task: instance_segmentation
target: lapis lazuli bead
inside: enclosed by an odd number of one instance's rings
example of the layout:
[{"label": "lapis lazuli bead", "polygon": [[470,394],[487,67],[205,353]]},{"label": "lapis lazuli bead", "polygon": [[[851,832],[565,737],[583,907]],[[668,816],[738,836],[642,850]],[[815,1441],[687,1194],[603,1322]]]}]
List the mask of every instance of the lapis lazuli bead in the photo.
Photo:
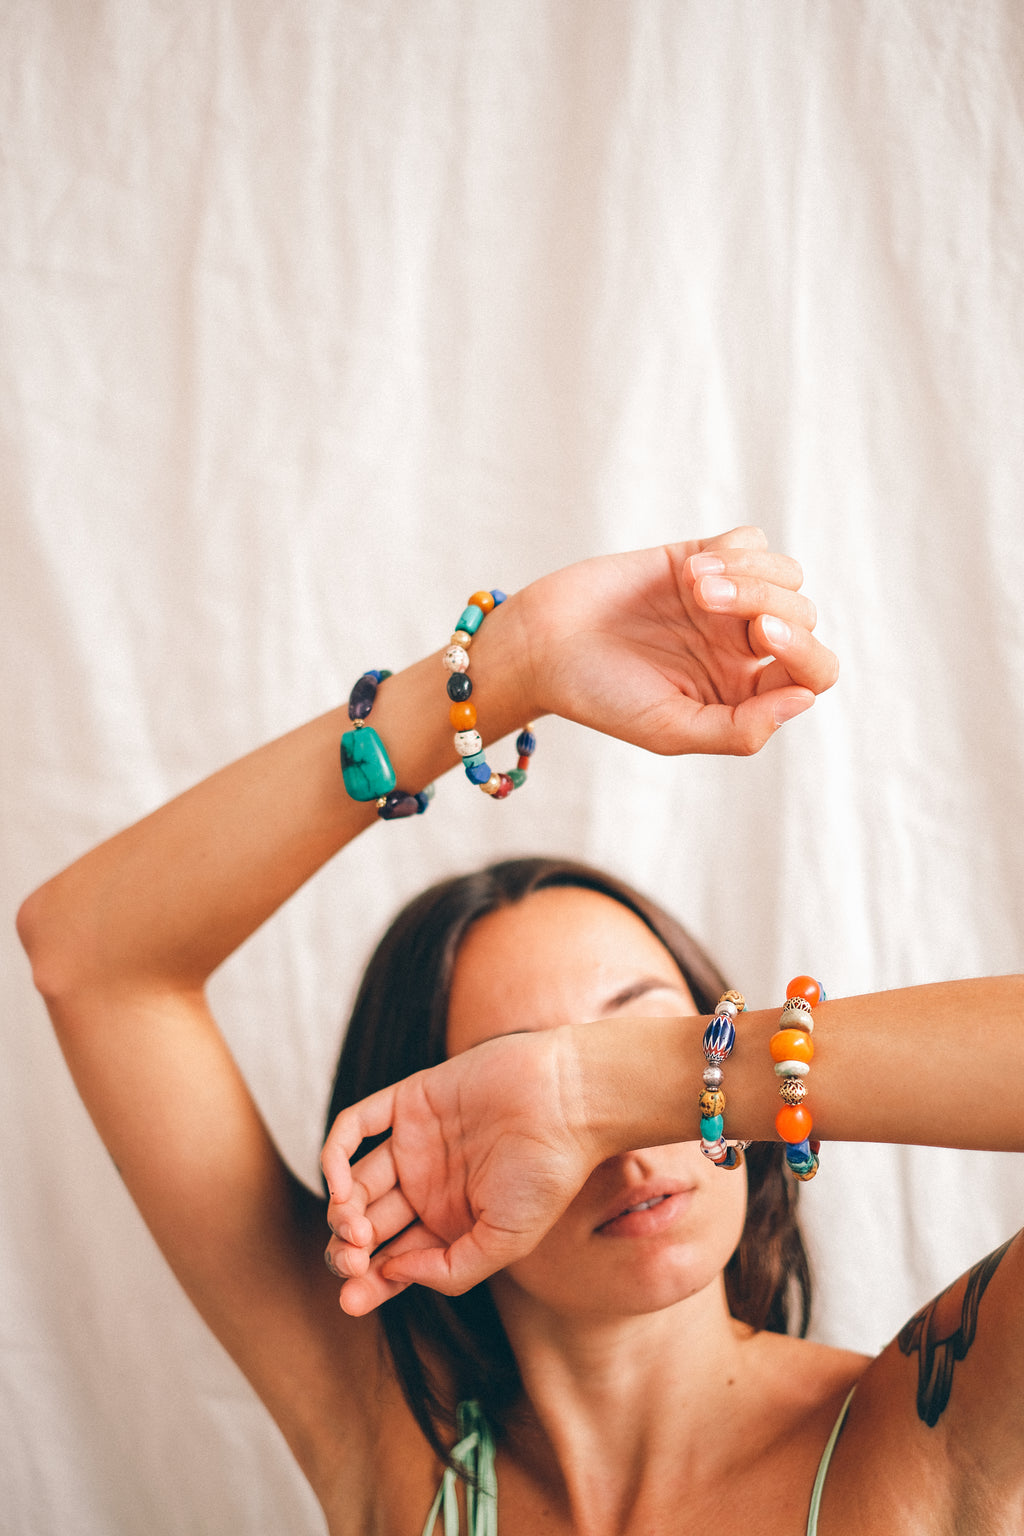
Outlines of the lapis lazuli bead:
[{"label": "lapis lazuli bead", "polygon": [[395,788],[396,776],[380,737],[372,727],[365,726],[360,729],[345,732],[341,737],[340,750],[342,771],[345,788],[352,799],[362,802],[378,799]]},{"label": "lapis lazuli bead", "polygon": [[721,1064],[732,1051],[735,1041],[735,1027],[729,1015],[721,1014],[714,1017],[706,1027],[703,1038],[703,1052],[707,1061],[714,1064]]},{"label": "lapis lazuli bead", "polygon": [[484,613],[477,605],[472,604],[465,607],[454,628],[470,635],[475,634],[483,621]]},{"label": "lapis lazuli bead", "polygon": [[361,676],[356,682],[351,691],[348,704],[348,715],[351,720],[366,719],[372,710],[376,695],[379,681],[379,674],[371,671]]},{"label": "lapis lazuli bead", "polygon": [[701,1137],[708,1142],[716,1141],[722,1136],[724,1125],[723,1116],[717,1115],[712,1117],[702,1117],[700,1123]]},{"label": "lapis lazuli bead", "polygon": [[466,774],[468,779],[475,784],[484,784],[490,779],[492,771],[486,761],[475,762],[471,767],[466,767]]}]

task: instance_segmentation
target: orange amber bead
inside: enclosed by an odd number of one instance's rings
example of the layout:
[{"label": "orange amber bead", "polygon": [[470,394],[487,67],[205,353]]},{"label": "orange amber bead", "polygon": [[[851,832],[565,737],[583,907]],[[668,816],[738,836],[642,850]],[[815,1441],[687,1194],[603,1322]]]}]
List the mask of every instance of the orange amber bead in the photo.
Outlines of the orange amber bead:
[{"label": "orange amber bead", "polygon": [[784,1029],[774,1033],[770,1040],[769,1046],[772,1057],[776,1062],[789,1061],[801,1061],[809,1064],[814,1055],[814,1047],[812,1039],[805,1031],[796,1029]]},{"label": "orange amber bead", "polygon": [[485,615],[494,609],[495,604],[494,599],[490,591],[482,590],[474,593],[468,600],[468,606],[475,606],[481,609]]},{"label": "orange amber bead", "polygon": [[813,1125],[811,1113],[803,1104],[802,1105],[784,1106],[777,1114],[775,1124],[780,1138],[788,1144],[798,1144],[808,1138]]},{"label": "orange amber bead", "polygon": [[821,995],[821,989],[819,983],[812,977],[805,975],[801,975],[792,979],[787,986],[786,994],[787,998],[804,998],[813,1008],[819,1003]]},{"label": "orange amber bead", "polygon": [[475,727],[477,719],[477,711],[471,702],[466,701],[453,703],[450,707],[449,715],[452,726],[458,731],[468,730]]}]

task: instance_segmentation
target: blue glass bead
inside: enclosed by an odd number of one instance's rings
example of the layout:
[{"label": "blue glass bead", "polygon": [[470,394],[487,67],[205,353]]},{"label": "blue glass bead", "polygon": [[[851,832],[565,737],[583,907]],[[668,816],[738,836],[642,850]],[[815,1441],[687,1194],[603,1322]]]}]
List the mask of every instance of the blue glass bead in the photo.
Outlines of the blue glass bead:
[{"label": "blue glass bead", "polygon": [[369,716],[374,704],[379,681],[379,673],[369,670],[357,680],[350,693],[348,705],[348,713],[350,720],[365,719]]},{"label": "blue glass bead", "polygon": [[724,1125],[723,1116],[718,1115],[710,1117],[701,1117],[700,1124],[701,1138],[710,1142],[716,1141],[722,1136]]},{"label": "blue glass bead", "polygon": [[799,1162],[805,1160],[811,1156],[810,1139],[806,1139],[800,1143],[790,1144],[786,1144],[786,1153],[787,1159],[791,1162]]},{"label": "blue glass bead", "polygon": [[486,761],[476,762],[470,767],[466,767],[466,776],[474,784],[484,784],[490,779],[492,771]]},{"label": "blue glass bead", "polygon": [[473,685],[467,673],[451,673],[449,677],[446,686],[448,696],[454,702],[463,702],[469,699]]},{"label": "blue glass bead", "polygon": [[714,1017],[706,1027],[703,1038],[703,1052],[707,1061],[713,1064],[721,1064],[732,1051],[735,1041],[735,1027],[732,1020],[728,1015],[722,1014]]},{"label": "blue glass bead", "polygon": [[484,613],[478,606],[471,604],[465,608],[456,623],[455,628],[471,635],[475,634],[483,621]]},{"label": "blue glass bead", "polygon": [[506,600],[507,595],[499,589],[490,589],[492,597],[496,607]]},{"label": "blue glass bead", "polygon": [[516,750],[519,756],[528,756],[532,755],[536,748],[536,738],[534,734],[524,729],[517,738],[516,743]]},{"label": "blue glass bead", "polygon": [[381,739],[372,727],[365,726],[360,729],[345,732],[341,737],[340,750],[342,771],[345,788],[352,799],[362,802],[374,800],[386,795],[395,787],[396,776]]}]

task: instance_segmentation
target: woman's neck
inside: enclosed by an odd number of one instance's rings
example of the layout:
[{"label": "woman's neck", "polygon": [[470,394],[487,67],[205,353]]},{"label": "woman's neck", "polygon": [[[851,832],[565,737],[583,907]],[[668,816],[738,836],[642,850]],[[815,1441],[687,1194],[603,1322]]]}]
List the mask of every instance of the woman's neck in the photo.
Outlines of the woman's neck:
[{"label": "woman's neck", "polygon": [[514,1431],[516,1454],[565,1506],[575,1530],[614,1529],[623,1512],[645,1498],[644,1489],[683,1479],[692,1485],[713,1477],[722,1456],[721,1437],[708,1434],[709,1402],[721,1409],[744,1376],[743,1347],[752,1331],[729,1316],[721,1276],[702,1292],[662,1311],[628,1317],[556,1316],[506,1280],[491,1284],[520,1369],[527,1403]]}]

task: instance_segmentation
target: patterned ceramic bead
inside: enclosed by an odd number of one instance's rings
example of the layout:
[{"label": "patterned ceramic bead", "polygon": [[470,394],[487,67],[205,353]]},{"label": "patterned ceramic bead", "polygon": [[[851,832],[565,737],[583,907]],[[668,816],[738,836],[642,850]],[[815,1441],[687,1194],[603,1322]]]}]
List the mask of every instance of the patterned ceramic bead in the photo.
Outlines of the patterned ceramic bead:
[{"label": "patterned ceramic bead", "polygon": [[779,1022],[780,1028],[789,1027],[799,1027],[811,1032],[814,1028],[811,1005],[803,998],[795,998],[787,1001],[781,1013]]},{"label": "patterned ceramic bead", "polygon": [[701,1117],[721,1116],[724,1111],[726,1101],[724,1092],[719,1089],[706,1088],[700,1093],[699,1102]]},{"label": "patterned ceramic bead", "polygon": [[724,1003],[731,1003],[737,1011],[741,1012],[746,1011],[746,1006],[745,999],[742,993],[734,989],[728,989],[723,993],[721,1001]]},{"label": "patterned ceramic bead", "polygon": [[709,1063],[719,1065],[726,1060],[733,1048],[735,1041],[735,1027],[731,1018],[726,1014],[716,1014],[705,1029],[702,1046],[704,1056]]},{"label": "patterned ceramic bead", "polygon": [[801,1103],[806,1096],[807,1090],[805,1082],[798,1077],[786,1077],[780,1085],[779,1095],[783,1102],[789,1105],[795,1105]]},{"label": "patterned ceramic bead", "polygon": [[481,752],[483,748],[482,738],[476,730],[457,731],[454,737],[454,745],[461,758],[475,755]]},{"label": "patterned ceramic bead", "polygon": [[443,664],[449,672],[465,672],[468,668],[470,663],[469,654],[463,645],[453,644],[448,647],[443,656]]}]

